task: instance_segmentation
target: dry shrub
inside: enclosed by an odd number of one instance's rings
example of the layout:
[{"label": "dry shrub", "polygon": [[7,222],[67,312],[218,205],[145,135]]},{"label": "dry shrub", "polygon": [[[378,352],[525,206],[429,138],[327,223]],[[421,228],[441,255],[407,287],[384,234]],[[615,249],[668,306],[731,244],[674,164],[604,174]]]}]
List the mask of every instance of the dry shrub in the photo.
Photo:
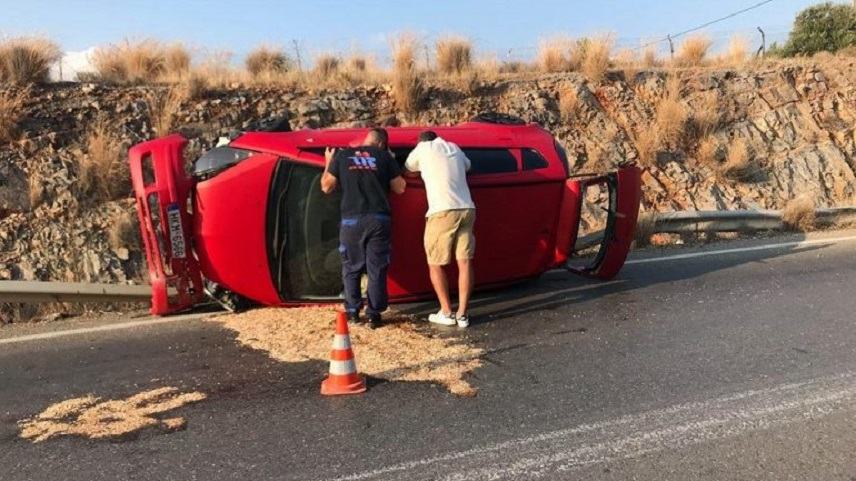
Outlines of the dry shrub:
[{"label": "dry shrub", "polygon": [[814,229],[816,224],[815,204],[811,197],[807,196],[801,196],[788,201],[782,213],[782,220],[786,227],[791,230],[803,232]]},{"label": "dry shrub", "polygon": [[111,200],[127,194],[130,189],[129,173],[127,165],[121,154],[122,150],[118,139],[109,131],[107,118],[100,118],[95,121],[93,128],[89,132],[85,140],[85,151],[79,160],[78,182],[81,192],[90,196],[95,200]]},{"label": "dry shrub", "polygon": [[748,56],[749,49],[747,40],[744,37],[737,35],[730,37],[728,48],[725,53],[721,58],[721,62],[726,65],[734,67],[739,67],[745,64]]},{"label": "dry shrub", "polygon": [[585,40],[581,45],[585,45],[579,49],[581,51],[580,70],[591,82],[596,84],[602,81],[610,65],[610,54],[613,43],[613,38],[609,35],[604,35]]},{"label": "dry shrub", "polygon": [[707,37],[703,35],[693,35],[686,38],[679,46],[674,61],[676,66],[687,67],[691,67],[700,66],[704,64],[706,56],[712,44],[711,40]]},{"label": "dry shrub", "polygon": [[515,74],[524,72],[530,70],[532,67],[520,61],[503,61],[499,66],[499,73],[504,74]]},{"label": "dry shrub", "polygon": [[168,89],[166,93],[160,90],[151,92],[145,97],[149,112],[149,118],[151,125],[157,136],[164,136],[170,133],[173,127],[176,116],[182,103],[189,95],[187,90],[177,87],[173,87]]},{"label": "dry shrub", "polygon": [[657,154],[660,148],[661,140],[658,131],[653,125],[648,128],[640,129],[636,134],[634,140],[634,146],[638,155],[638,162],[640,166],[645,167],[653,166],[656,162]]},{"label": "dry shrub", "polygon": [[476,69],[485,79],[496,79],[501,72],[501,66],[496,54],[491,53],[485,55],[479,59],[476,65]]},{"label": "dry shrub", "polygon": [[144,40],[132,43],[126,39],[123,43],[97,48],[92,56],[92,62],[99,78],[104,81],[115,83],[132,83],[153,82],[158,80],[167,73],[165,49],[161,43],[153,40]]},{"label": "dry shrub", "polygon": [[346,70],[351,73],[362,73],[367,71],[369,64],[368,60],[364,56],[360,55],[353,55],[348,58],[346,65]]},{"label": "dry shrub", "polygon": [[645,47],[643,51],[641,64],[646,68],[655,68],[661,66],[661,63],[657,56],[656,46],[650,45]]},{"label": "dry shrub", "polygon": [[721,118],[721,112],[719,100],[716,91],[711,90],[702,94],[701,100],[695,109],[692,113],[693,123],[699,138],[704,137],[715,131],[719,126]]},{"label": "dry shrub", "polygon": [[750,150],[745,140],[741,138],[737,138],[732,141],[728,149],[725,162],[721,169],[721,173],[726,177],[738,180],[744,180],[750,177],[754,173],[754,169]]},{"label": "dry shrub", "polygon": [[574,43],[570,38],[563,36],[557,36],[550,38],[541,40],[538,47],[536,63],[543,72],[549,73],[566,71],[571,68],[569,54],[573,47]]},{"label": "dry shrub", "polygon": [[333,79],[339,71],[341,60],[336,56],[328,54],[323,54],[318,56],[315,60],[314,73],[322,79]]},{"label": "dry shrub", "polygon": [[61,58],[61,52],[56,44],[44,38],[34,37],[19,37],[0,41],[0,82],[18,84],[44,83],[49,80],[50,67]]},{"label": "dry shrub", "polygon": [[22,111],[25,99],[29,96],[29,89],[22,89],[20,90],[6,90],[0,93],[0,143],[10,142],[16,138],[19,132],[18,125],[23,113]]},{"label": "dry shrub", "polygon": [[720,146],[718,140],[712,136],[705,136],[699,143],[696,152],[696,159],[701,164],[716,168],[719,164]]},{"label": "dry shrub", "polygon": [[633,83],[639,71],[639,60],[635,52],[629,49],[623,49],[617,53],[614,59],[616,66],[622,70],[624,79],[626,83],[631,84]]},{"label": "dry shrub", "polygon": [[[199,65],[192,70],[187,87],[188,92],[198,92],[203,96],[212,89],[228,87],[247,78],[249,74],[243,71],[239,72],[231,67],[231,52],[225,51],[216,51],[208,54],[203,58]],[[199,98],[190,96],[189,98]]]},{"label": "dry shrub", "polygon": [[191,55],[182,43],[174,43],[165,48],[164,54],[165,62],[165,68],[168,74],[179,80],[184,79],[190,70],[191,64]]},{"label": "dry shrub", "polygon": [[575,120],[578,114],[580,106],[579,103],[579,99],[576,91],[572,88],[566,88],[561,90],[559,96],[559,110],[562,120],[566,122],[571,122]]},{"label": "dry shrub", "polygon": [[247,71],[252,75],[258,77],[269,77],[283,74],[291,69],[291,60],[282,49],[262,45],[250,52],[245,59],[245,66]]},{"label": "dry shrub", "polygon": [[436,57],[437,67],[440,73],[446,75],[460,75],[466,71],[470,70],[472,66],[472,47],[471,43],[468,39],[461,37],[447,37],[437,40],[435,53]]},{"label": "dry shrub", "polygon": [[187,100],[195,100],[203,98],[207,96],[210,90],[210,80],[200,72],[196,71],[191,71],[179,88],[183,90],[184,96]]},{"label": "dry shrub", "polygon": [[393,69],[393,78],[392,93],[396,104],[401,111],[412,114],[418,112],[421,106],[423,85],[416,68],[416,61],[415,57],[418,45],[416,38],[412,33],[402,33],[392,41]]},{"label": "dry shrub", "polygon": [[687,118],[687,113],[680,99],[680,78],[676,76],[672,76],[667,80],[664,94],[657,104],[655,114],[655,124],[660,140],[668,145],[675,146],[677,143],[684,129]]},{"label": "dry shrub", "polygon": [[112,249],[117,250],[121,248],[126,248],[130,250],[139,250],[140,242],[140,235],[138,230],[136,217],[127,211],[123,210],[116,213],[112,216],[111,223],[108,232],[108,240]]}]

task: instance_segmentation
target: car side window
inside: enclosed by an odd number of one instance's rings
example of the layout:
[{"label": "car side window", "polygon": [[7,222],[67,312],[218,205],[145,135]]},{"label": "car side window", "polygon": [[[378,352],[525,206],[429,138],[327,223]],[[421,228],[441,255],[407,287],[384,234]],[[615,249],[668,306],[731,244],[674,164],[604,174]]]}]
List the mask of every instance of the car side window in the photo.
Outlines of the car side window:
[{"label": "car side window", "polygon": [[509,149],[479,149],[463,148],[462,150],[471,162],[471,167],[469,173],[472,175],[489,174],[512,173],[518,171],[518,163],[516,158]]},{"label": "car side window", "polygon": [[546,159],[536,150],[529,148],[525,148],[521,150],[522,156],[523,170],[533,170],[547,168],[549,165]]}]

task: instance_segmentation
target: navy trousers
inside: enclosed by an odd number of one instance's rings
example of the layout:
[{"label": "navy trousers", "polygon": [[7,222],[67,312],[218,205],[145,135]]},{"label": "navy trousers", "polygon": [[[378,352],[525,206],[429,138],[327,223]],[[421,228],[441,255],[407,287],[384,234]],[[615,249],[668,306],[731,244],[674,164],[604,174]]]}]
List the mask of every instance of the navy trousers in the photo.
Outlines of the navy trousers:
[{"label": "navy trousers", "polygon": [[356,217],[342,219],[340,230],[340,242],[339,249],[342,259],[342,274],[345,298],[345,308],[348,313],[358,314],[362,306],[362,298],[360,281],[363,273],[368,275],[367,302],[366,313],[370,315],[382,313],[388,307],[387,280],[387,271],[390,260],[391,246],[390,242],[391,232],[391,217],[385,214],[367,214]]}]

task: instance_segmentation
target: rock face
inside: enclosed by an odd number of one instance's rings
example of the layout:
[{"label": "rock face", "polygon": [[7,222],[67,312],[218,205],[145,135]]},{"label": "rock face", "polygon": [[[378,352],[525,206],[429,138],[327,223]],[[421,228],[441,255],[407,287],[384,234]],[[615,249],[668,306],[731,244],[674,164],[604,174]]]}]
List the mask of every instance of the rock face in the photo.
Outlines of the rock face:
[{"label": "rock face", "polygon": [[[478,82],[465,93],[442,83],[429,84],[422,112],[411,119],[397,112],[388,85],[358,87],[340,91],[297,91],[271,87],[210,92],[203,98],[184,101],[172,117],[173,127],[189,138],[188,161],[215,143],[218,136],[250,128],[288,112],[294,128],[348,127],[390,123],[415,124],[456,124],[484,111],[504,112],[537,122],[553,133],[566,149],[575,173],[609,170],[619,163],[638,161],[644,165],[644,210],[780,208],[791,198],[809,194],[819,206],[853,205],[856,191],[856,139],[853,127],[856,116],[856,67],[838,58],[826,64],[791,63],[756,67],[743,71],[611,72],[600,85],[592,85],[577,73],[525,76]],[[15,279],[108,282],[142,282],[144,261],[137,242],[117,231],[117,218],[134,212],[130,192],[106,197],[83,187],[81,162],[87,155],[86,138],[98,121],[106,122],[121,153],[136,142],[155,137],[156,114],[147,99],[164,95],[166,87],[124,87],[90,84],[53,84],[34,89],[18,124],[25,137],[0,146],[0,280]],[[639,147],[640,133],[652,128],[670,76],[680,75],[679,101],[687,115],[676,141],[658,146],[653,159],[646,162]],[[753,169],[750,176],[738,180],[722,175],[722,164],[730,147],[738,141],[745,144]],[[719,146],[714,159],[698,156],[701,118],[715,109],[713,124],[705,134]],[[560,96],[571,91],[576,99],[572,112],[560,112]]]}]

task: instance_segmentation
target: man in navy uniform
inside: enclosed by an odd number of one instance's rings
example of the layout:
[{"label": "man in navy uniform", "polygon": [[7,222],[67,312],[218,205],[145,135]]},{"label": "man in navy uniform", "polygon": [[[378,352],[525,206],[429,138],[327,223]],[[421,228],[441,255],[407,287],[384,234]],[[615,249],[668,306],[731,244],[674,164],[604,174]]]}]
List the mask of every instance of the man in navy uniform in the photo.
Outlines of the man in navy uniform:
[{"label": "man in navy uniform", "polygon": [[360,280],[363,273],[368,275],[367,302],[366,313],[370,327],[377,327],[381,320],[381,314],[388,306],[387,276],[391,247],[391,211],[388,200],[389,191],[399,194],[404,192],[406,185],[399,166],[388,150],[388,134],[383,128],[373,128],[366,136],[361,146],[355,148],[337,149],[327,148],[325,152],[326,167],[321,179],[321,190],[328,194],[338,186],[342,189],[340,240],[339,248],[342,259],[342,273],[345,297],[345,308],[350,322],[359,322],[362,299]]}]

